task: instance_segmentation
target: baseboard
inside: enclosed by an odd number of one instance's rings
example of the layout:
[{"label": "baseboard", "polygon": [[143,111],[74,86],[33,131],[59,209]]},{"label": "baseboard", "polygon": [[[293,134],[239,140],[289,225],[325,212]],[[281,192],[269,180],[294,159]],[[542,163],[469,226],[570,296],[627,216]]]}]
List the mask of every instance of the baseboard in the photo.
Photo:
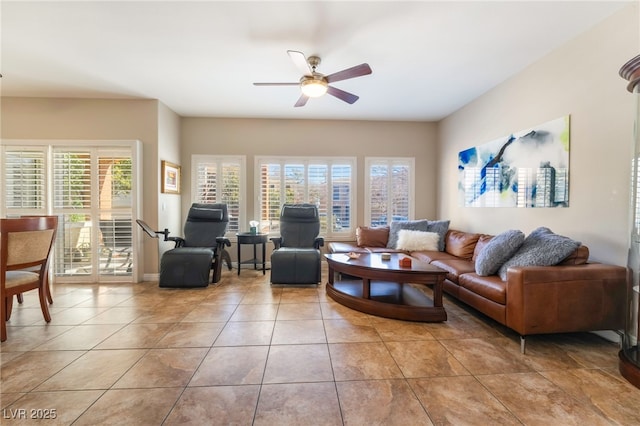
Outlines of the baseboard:
[{"label": "baseboard", "polygon": [[153,281],[151,282],[155,281],[155,282],[159,281],[159,273],[145,273],[143,276],[143,280],[144,282]]}]

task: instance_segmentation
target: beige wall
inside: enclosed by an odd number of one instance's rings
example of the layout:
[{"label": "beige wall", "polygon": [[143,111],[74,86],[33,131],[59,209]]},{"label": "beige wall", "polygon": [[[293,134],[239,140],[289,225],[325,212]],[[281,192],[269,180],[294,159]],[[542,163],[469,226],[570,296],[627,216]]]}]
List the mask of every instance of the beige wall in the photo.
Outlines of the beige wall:
[{"label": "beige wall", "polygon": [[[247,167],[247,209],[250,220],[254,212],[254,159],[256,155],[305,156],[350,156],[357,157],[358,170],[357,181],[357,224],[363,224],[364,210],[364,156],[391,157],[416,157],[416,181],[415,214],[417,218],[435,219],[436,211],[435,199],[436,189],[436,127],[434,123],[313,120],[237,119],[209,118],[183,118],[182,123],[182,153],[185,184],[190,174],[190,163],[192,154],[229,155],[246,155]],[[189,188],[185,188],[183,203],[183,213],[191,201]]]},{"label": "beige wall", "polygon": [[[158,102],[154,100],[71,99],[63,98],[22,98],[2,97],[1,102],[2,123],[1,134],[2,139],[12,139],[107,140],[140,140],[142,144],[143,172],[143,184],[155,190],[142,191],[142,203],[140,216],[154,226],[158,220],[158,192],[154,189],[158,187]],[[158,273],[157,247],[152,250],[145,250],[143,273]],[[145,247],[150,243],[143,239]]]},{"label": "beige wall", "polygon": [[[183,236],[182,194],[166,194],[161,192],[161,171],[160,162],[164,160],[181,166],[183,162],[180,155],[180,138],[181,118],[164,104],[158,102],[158,143],[157,150],[158,154],[156,159],[158,180],[157,178],[154,186],[145,185],[145,189],[153,189],[158,195],[158,202],[154,205],[157,211],[157,230],[169,229],[173,236]],[[147,248],[154,247],[156,250],[146,250],[147,252],[151,251],[153,256],[147,255],[145,259],[146,272],[151,273],[158,272],[158,260],[163,252],[174,247],[175,243],[147,239]],[[188,182],[182,182],[183,189]],[[155,267],[151,262],[155,262]]]},{"label": "beige wall", "polygon": [[[629,232],[629,189],[634,107],[632,97],[626,90],[626,82],[618,76],[618,70],[627,61],[640,52],[638,5],[634,4],[624,9],[588,32],[571,41],[517,75],[443,120],[439,125],[438,216],[450,218],[452,227],[472,231],[496,233],[512,228],[520,229],[527,233],[539,226],[547,226],[556,232],[568,235],[588,245],[593,259],[625,265]],[[458,205],[458,187],[457,156],[459,151],[566,115],[571,114],[570,137],[570,207],[553,209],[483,208],[462,207]]]}]

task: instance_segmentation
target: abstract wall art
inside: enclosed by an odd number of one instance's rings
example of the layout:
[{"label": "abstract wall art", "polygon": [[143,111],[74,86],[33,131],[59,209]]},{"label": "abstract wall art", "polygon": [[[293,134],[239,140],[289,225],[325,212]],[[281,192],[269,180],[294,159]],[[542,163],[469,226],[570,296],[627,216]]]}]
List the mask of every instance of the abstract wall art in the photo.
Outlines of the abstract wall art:
[{"label": "abstract wall art", "polygon": [[520,131],[484,144],[472,147],[460,152],[458,156],[459,184],[459,202],[461,206],[472,207],[569,207],[569,132],[570,116],[568,115],[532,128]]}]

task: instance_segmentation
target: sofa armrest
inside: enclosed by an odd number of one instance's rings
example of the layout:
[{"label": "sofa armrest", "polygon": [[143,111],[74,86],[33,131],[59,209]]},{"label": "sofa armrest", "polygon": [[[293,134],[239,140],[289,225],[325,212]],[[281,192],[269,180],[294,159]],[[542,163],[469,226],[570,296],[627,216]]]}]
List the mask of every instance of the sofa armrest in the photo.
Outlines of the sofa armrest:
[{"label": "sofa armrest", "polygon": [[584,265],[557,266],[513,267],[507,271],[507,284],[506,325],[522,335],[551,333],[604,330],[618,330],[624,328],[628,279],[628,270],[624,267],[594,263],[582,264]]}]

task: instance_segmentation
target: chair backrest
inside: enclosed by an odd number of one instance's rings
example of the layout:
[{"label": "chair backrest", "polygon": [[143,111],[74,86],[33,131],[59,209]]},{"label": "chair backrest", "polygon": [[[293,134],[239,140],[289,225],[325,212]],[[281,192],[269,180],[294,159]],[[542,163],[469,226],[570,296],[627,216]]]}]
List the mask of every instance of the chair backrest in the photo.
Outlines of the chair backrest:
[{"label": "chair backrest", "polygon": [[27,217],[12,219],[0,219],[0,275],[4,276],[6,271],[24,269],[40,265],[42,273],[48,268],[49,258],[56,236],[58,219],[54,216],[43,216],[41,217]]},{"label": "chair backrest", "polygon": [[216,247],[216,238],[224,236],[226,232],[229,220],[226,204],[218,203],[213,204],[193,203],[190,209],[185,223],[184,230],[185,247]]},{"label": "chair backrest", "polygon": [[311,204],[284,204],[281,211],[280,220],[280,232],[282,240],[281,247],[289,247],[310,248],[314,247],[315,240],[319,233],[320,225],[317,206]]}]

